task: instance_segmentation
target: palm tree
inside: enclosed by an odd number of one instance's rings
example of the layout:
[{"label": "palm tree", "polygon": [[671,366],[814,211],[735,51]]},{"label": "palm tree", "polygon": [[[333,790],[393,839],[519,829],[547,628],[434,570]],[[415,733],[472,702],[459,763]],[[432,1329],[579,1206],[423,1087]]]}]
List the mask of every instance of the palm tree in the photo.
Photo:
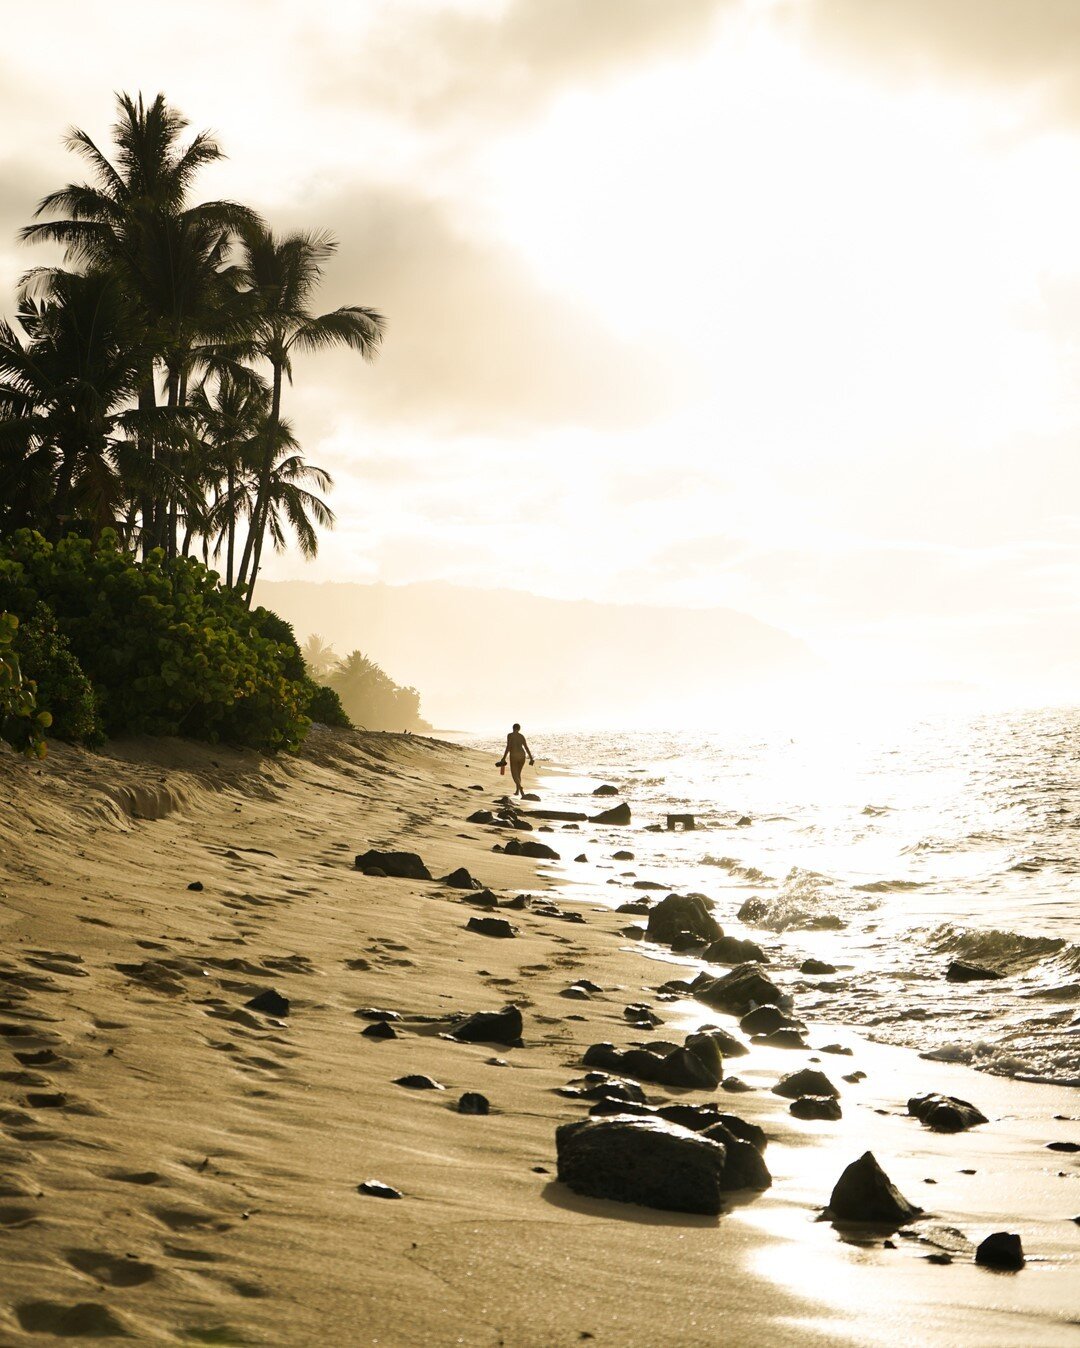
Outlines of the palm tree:
[{"label": "palm tree", "polygon": [[145,353],[132,338],[132,312],[115,279],[103,272],[87,276],[62,272],[55,277],[48,299],[37,300],[24,291],[18,315],[25,340],[6,322],[0,322],[0,495],[7,504],[7,524],[30,523],[54,537],[75,517],[88,522],[95,535],[107,524],[113,523],[127,493],[116,468],[126,429],[136,420],[127,409],[138,387]]},{"label": "palm tree", "polygon": [[326,675],[333,666],[339,663],[339,659],[329,644],[318,633],[312,633],[302,648],[302,654],[306,665],[312,677],[318,679]]},{"label": "palm tree", "polygon": [[308,306],[322,275],[322,265],[336,252],[337,242],[329,233],[295,233],[278,238],[262,224],[245,227],[241,236],[243,283],[250,296],[256,331],[251,350],[270,364],[272,374],[268,434],[263,451],[253,514],[239,570],[238,584],[249,604],[259,569],[264,539],[270,524],[271,479],[274,467],[284,377],[293,380],[292,354],[344,347],[357,351],[365,360],[373,360],[380,347],[384,328],[383,316],[373,309],[346,305],[317,317]]},{"label": "palm tree", "polygon": [[[70,184],[43,198],[34,214],[62,213],[61,217],[31,224],[20,235],[27,242],[47,241],[63,247],[65,262],[116,276],[148,339],[138,397],[140,409],[147,414],[157,409],[156,365],[164,368],[167,407],[174,410],[185,403],[185,386],[198,342],[237,334],[244,323],[236,306],[222,305],[233,280],[224,267],[232,234],[259,224],[256,213],[232,201],[212,201],[188,207],[187,194],[199,169],[224,157],[215,139],[204,130],[182,145],[186,121],[159,93],[150,105],[121,93],[113,134],[117,151],[114,165],[83,130],[71,129],[65,143],[92,167],[93,184]],[[176,501],[148,494],[140,503],[144,552],[159,543],[175,548]],[[161,453],[170,461],[176,446],[144,434],[139,445],[145,459]],[[37,281],[48,288],[58,282],[54,269],[37,273]],[[175,463],[170,462],[163,482],[175,477]],[[145,478],[153,483],[154,473],[148,466]]]}]

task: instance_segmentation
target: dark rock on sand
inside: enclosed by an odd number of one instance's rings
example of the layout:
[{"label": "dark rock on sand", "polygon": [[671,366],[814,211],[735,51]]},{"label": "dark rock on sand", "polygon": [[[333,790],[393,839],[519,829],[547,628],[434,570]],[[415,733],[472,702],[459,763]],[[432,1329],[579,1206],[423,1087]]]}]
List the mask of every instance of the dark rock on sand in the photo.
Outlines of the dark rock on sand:
[{"label": "dark rock on sand", "polygon": [[693,996],[711,1007],[736,1015],[744,1015],[756,1006],[765,1004],[778,1005],[786,1004],[789,1000],[771,980],[765,976],[756,964],[745,964],[734,967],[730,972],[715,980],[703,975],[704,982],[695,979]]},{"label": "dark rock on sand", "polygon": [[593,796],[614,796],[618,794],[618,788],[610,784],[603,784],[592,791]]},{"label": "dark rock on sand", "polygon": [[245,1003],[246,1008],[277,1018],[288,1016],[290,1004],[288,999],[273,989],[266,989]]},{"label": "dark rock on sand", "polygon": [[763,1191],[772,1185],[772,1176],[759,1150],[747,1141],[740,1139],[722,1120],[702,1131],[701,1136],[725,1145],[726,1155],[722,1184],[725,1191],[745,1189]]},{"label": "dark rock on sand", "polygon": [[[656,891],[662,890],[667,887],[663,883],[647,880],[634,880],[632,887],[639,890]],[[632,872],[626,872],[627,876],[633,874]]]},{"label": "dark rock on sand", "polygon": [[625,1019],[639,1025],[643,1022],[653,1026],[657,1026],[663,1023],[661,1018],[645,1003],[633,1003],[625,1007],[623,1013]]},{"label": "dark rock on sand", "polygon": [[734,964],[754,962],[761,963],[769,963],[768,957],[754,941],[726,935],[714,941],[703,951],[703,958],[711,962]]},{"label": "dark rock on sand", "polygon": [[792,1029],[804,1032],[806,1027],[802,1022],[786,1015],[776,1005],[761,1005],[742,1017],[739,1023],[740,1029],[746,1034],[768,1034],[780,1029]]},{"label": "dark rock on sand", "polygon": [[400,1199],[404,1196],[400,1191],[378,1180],[367,1180],[358,1185],[358,1192],[365,1195],[386,1199]]},{"label": "dark rock on sand", "polygon": [[188,891],[194,891],[199,892],[203,891],[204,887],[203,882],[197,880],[190,882],[187,886]]},{"label": "dark rock on sand", "polygon": [[834,1121],[842,1118],[842,1110],[838,1100],[830,1096],[805,1095],[793,1100],[789,1107],[789,1112],[795,1117],[805,1120],[823,1120]]},{"label": "dark rock on sand", "polygon": [[721,1182],[724,1190],[745,1189],[763,1190],[771,1185],[772,1177],[762,1158],[767,1142],[766,1134],[759,1127],[734,1115],[722,1111],[714,1104],[696,1104],[676,1103],[655,1107],[640,1103],[620,1103],[614,1100],[600,1100],[590,1111],[590,1117],[608,1117],[619,1114],[657,1118],[724,1144],[727,1153]]},{"label": "dark rock on sand", "polygon": [[367,1007],[357,1009],[353,1014],[358,1017],[374,1021],[396,1021],[401,1019],[400,1013],[380,1008]]},{"label": "dark rock on sand", "polygon": [[517,936],[518,931],[509,921],[503,918],[489,917],[470,917],[466,925],[466,929],[489,937],[502,938],[512,938]]},{"label": "dark rock on sand", "polygon": [[559,1179],[578,1194],[674,1211],[715,1214],[721,1210],[726,1149],[723,1145],[660,1119],[617,1116],[606,1118],[590,1118],[561,1125],[556,1131]]},{"label": "dark rock on sand", "polygon": [[806,1068],[784,1076],[772,1089],[772,1093],[791,1099],[795,1099],[801,1096],[822,1096],[839,1097],[840,1091],[824,1073],[811,1068]]},{"label": "dark rock on sand", "polygon": [[496,1012],[477,1012],[460,1021],[448,1031],[448,1037],[460,1042],[483,1043],[496,1043],[511,1046],[520,1045],[523,1027],[521,1011],[514,1004],[509,1004]]},{"label": "dark rock on sand", "polygon": [[479,810],[467,817],[466,822],[478,824],[490,825],[496,823],[496,817],[490,810]]},{"label": "dark rock on sand", "polygon": [[634,940],[642,940],[646,937],[646,932],[645,928],[639,925],[630,925],[620,929],[620,934],[627,939]]},{"label": "dark rock on sand", "polygon": [[629,825],[631,821],[631,814],[630,807],[624,802],[591,818],[589,822],[597,824],[614,825]]},{"label": "dark rock on sand", "polygon": [[588,993],[599,993],[603,991],[602,987],[586,977],[576,979],[575,985],[586,990]]},{"label": "dark rock on sand", "polygon": [[460,867],[442,878],[442,883],[450,887],[466,890],[481,890],[485,887],[470,874],[466,868]]},{"label": "dark rock on sand", "polygon": [[612,856],[612,860],[623,861],[627,861],[634,860],[634,853],[628,850],[623,849],[615,852]]},{"label": "dark rock on sand", "polygon": [[1074,1153],[1080,1151],[1080,1144],[1070,1141],[1055,1141],[1048,1144],[1046,1149],[1062,1152]]},{"label": "dark rock on sand", "polygon": [[484,889],[477,891],[471,891],[463,893],[460,902],[485,909],[492,909],[499,906],[498,899],[492,891]]},{"label": "dark rock on sand", "polygon": [[372,849],[355,857],[355,869],[367,872],[372,868],[379,868],[388,877],[416,880],[431,880],[432,876],[418,854],[407,852],[385,852]]},{"label": "dark rock on sand", "polygon": [[580,863],[587,863],[588,859],[586,854],[582,853],[575,858],[575,862]]},{"label": "dark rock on sand", "polygon": [[751,1036],[751,1043],[758,1046],[798,1050],[808,1050],[809,1046],[800,1031],[792,1028],[783,1027],[766,1034]]},{"label": "dark rock on sand", "polygon": [[618,1049],[611,1043],[592,1044],[582,1057],[585,1065],[663,1085],[696,1089],[713,1089],[718,1085],[722,1072],[722,1059],[718,1048],[706,1042],[704,1036],[688,1036],[684,1047],[660,1041],[647,1046]]},{"label": "dark rock on sand", "polygon": [[729,1093],[743,1093],[752,1091],[755,1089],[740,1078],[734,1075],[724,1078],[721,1084],[721,1089]]},{"label": "dark rock on sand", "polygon": [[654,902],[646,898],[642,897],[618,905],[615,911],[619,912],[639,914],[645,914],[651,911]]},{"label": "dark rock on sand", "polygon": [[829,975],[837,972],[836,968],[830,963],[813,958],[807,958],[800,966],[800,972],[811,975]]},{"label": "dark rock on sand", "polygon": [[955,1133],[987,1122],[987,1118],[972,1104],[959,1098],[929,1093],[910,1098],[907,1103],[907,1112],[933,1131]]},{"label": "dark rock on sand", "polygon": [[705,939],[690,932],[684,932],[674,937],[670,943],[671,950],[675,953],[688,953],[694,951],[701,951],[706,944]]},{"label": "dark rock on sand", "polygon": [[850,1047],[835,1043],[831,1043],[821,1047],[820,1052],[841,1056],[853,1056],[853,1051]]},{"label": "dark rock on sand", "polygon": [[408,1074],[400,1078],[395,1079],[393,1083],[411,1090],[442,1090],[446,1088],[429,1076],[420,1074]]},{"label": "dark rock on sand", "polygon": [[574,1079],[558,1092],[562,1095],[608,1103],[613,1108],[607,1112],[619,1112],[622,1106],[627,1104],[634,1106],[645,1104],[645,1096],[639,1083],[601,1071],[590,1071],[581,1078]]},{"label": "dark rock on sand", "polygon": [[470,1091],[462,1094],[456,1105],[457,1112],[464,1114],[477,1115],[487,1115],[490,1111],[490,1102],[482,1093]]},{"label": "dark rock on sand", "polygon": [[503,850],[506,855],[523,856],[541,859],[559,860],[560,856],[554,849],[545,844],[528,840],[523,842],[517,839],[510,839],[506,844]]},{"label": "dark rock on sand", "polygon": [[733,1035],[716,1026],[702,1027],[702,1032],[707,1032],[714,1040],[725,1058],[744,1056],[750,1052],[749,1048],[743,1042]]},{"label": "dark rock on sand", "polygon": [[751,825],[753,821],[750,816],[742,815],[736,822],[736,826],[741,827],[745,827]]},{"label": "dark rock on sand", "polygon": [[832,1191],[826,1215],[837,1221],[900,1227],[920,1216],[922,1209],[908,1201],[896,1188],[882,1169],[871,1152],[867,1151],[845,1169]]},{"label": "dark rock on sand", "polygon": [[378,1040],[390,1039],[398,1037],[396,1032],[388,1022],[380,1020],[375,1022],[364,1029],[361,1033],[363,1036]]},{"label": "dark rock on sand", "polygon": [[866,1079],[866,1072],[857,1070],[849,1074],[845,1074],[841,1079],[851,1084],[856,1084]]},{"label": "dark rock on sand", "polygon": [[983,1266],[1005,1270],[1017,1270],[1023,1267],[1025,1260],[1022,1247],[1021,1237],[1016,1233],[995,1232],[985,1238],[976,1249],[975,1263]]},{"label": "dark rock on sand", "polygon": [[705,901],[697,896],[670,894],[651,909],[646,930],[650,940],[670,945],[679,935],[690,934],[706,942],[717,941],[723,934],[721,927],[712,916]]},{"label": "dark rock on sand", "polygon": [[948,981],[959,982],[965,982],[981,980],[1000,980],[1003,976],[1000,972],[987,968],[959,961],[952,961],[948,966],[945,977]]},{"label": "dark rock on sand", "polygon": [[566,999],[579,1000],[591,1000],[591,994],[584,988],[577,983],[561,990],[558,995]]}]

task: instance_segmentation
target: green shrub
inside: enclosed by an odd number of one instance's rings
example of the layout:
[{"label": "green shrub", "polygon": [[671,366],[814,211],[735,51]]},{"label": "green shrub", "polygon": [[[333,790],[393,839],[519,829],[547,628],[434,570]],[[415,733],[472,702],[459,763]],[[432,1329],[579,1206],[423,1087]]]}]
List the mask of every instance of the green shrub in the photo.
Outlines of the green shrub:
[{"label": "green shrub", "polygon": [[29,615],[40,601],[47,604],[97,695],[106,734],[176,735],[212,741],[222,740],[266,750],[297,748],[310,723],[305,713],[308,695],[304,680],[293,675],[299,655],[294,641],[284,644],[273,636],[285,625],[265,610],[248,611],[234,593],[221,586],[215,574],[193,559],[167,560],[160,549],[138,564],[118,548],[115,534],[106,529],[97,546],[73,535],[52,546],[40,534],[20,529],[0,549],[0,608]]},{"label": "green shrub", "polygon": [[0,612],[0,738],[32,757],[43,757],[45,752],[44,733],[51,720],[49,712],[37,708],[34,685],[23,677],[15,644],[19,626],[18,616],[7,612]]},{"label": "green shrub", "polygon": [[35,684],[37,705],[51,714],[50,737],[93,745],[102,743],[104,731],[98,710],[98,698],[89,680],[71,651],[69,641],[58,629],[55,617],[46,604],[38,602],[26,620],[20,624],[14,644],[24,676]]},{"label": "green shrub", "polygon": [[333,689],[308,679],[309,697],[306,712],[312,721],[334,728],[352,729],[354,725],[344,710],[339,694]]}]

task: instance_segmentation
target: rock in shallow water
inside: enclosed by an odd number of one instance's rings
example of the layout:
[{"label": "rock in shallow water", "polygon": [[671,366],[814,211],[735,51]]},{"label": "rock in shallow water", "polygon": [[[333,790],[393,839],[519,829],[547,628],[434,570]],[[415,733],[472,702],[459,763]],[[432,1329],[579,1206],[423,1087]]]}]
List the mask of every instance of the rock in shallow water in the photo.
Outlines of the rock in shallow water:
[{"label": "rock in shallow water", "polygon": [[960,961],[954,961],[949,964],[945,976],[948,981],[959,982],[965,982],[981,980],[1000,980],[1003,976],[1000,972],[987,968],[970,964]]},{"label": "rock in shallow water", "polygon": [[832,1191],[826,1215],[838,1221],[899,1227],[921,1215],[922,1209],[908,1201],[896,1188],[882,1169],[871,1152],[867,1151],[845,1169]]},{"label": "rock in shallow water", "polygon": [[842,1118],[842,1110],[838,1100],[830,1096],[814,1096],[806,1095],[793,1100],[789,1107],[789,1112],[795,1117],[806,1120],[819,1120],[834,1121]]},{"label": "rock in shallow water", "polygon": [[731,964],[750,963],[769,963],[768,957],[756,943],[750,940],[725,935],[712,942],[701,954],[706,961]]},{"label": "rock in shallow water", "polygon": [[763,974],[758,965],[749,963],[736,967],[718,979],[710,979],[706,974],[695,979],[692,985],[694,997],[707,1005],[731,1014],[744,1016],[758,1005],[787,1005],[789,1000],[770,979]]},{"label": "rock in shallow water", "polygon": [[840,1091],[825,1074],[814,1069],[806,1068],[783,1077],[772,1089],[772,1093],[792,1099],[796,1099],[803,1096],[826,1096],[836,1098],[840,1096]]},{"label": "rock in shallow water", "polygon": [[980,1265],[1005,1270],[1019,1270],[1025,1263],[1021,1238],[1017,1233],[995,1232],[985,1238],[976,1249],[975,1262]]},{"label": "rock in shallow water", "polygon": [[721,1211],[726,1149],[722,1143],[705,1138],[689,1130],[658,1119],[619,1115],[606,1118],[591,1118],[564,1124],[557,1128],[558,1179],[578,1194],[673,1211],[714,1214]]},{"label": "rock in shallow water", "polygon": [[684,895],[670,894],[650,910],[647,928],[648,939],[669,945],[681,936],[691,935],[704,942],[716,942],[723,934],[722,929],[712,916],[705,901],[696,895]]},{"label": "rock in shallow water", "polygon": [[907,1112],[933,1131],[955,1133],[987,1122],[987,1118],[975,1106],[959,1098],[929,1093],[910,1098],[907,1103]]},{"label": "rock in shallow water", "polygon": [[505,855],[530,857],[536,859],[559,860],[560,856],[554,849],[545,844],[528,840],[524,842],[511,838],[502,849]]}]

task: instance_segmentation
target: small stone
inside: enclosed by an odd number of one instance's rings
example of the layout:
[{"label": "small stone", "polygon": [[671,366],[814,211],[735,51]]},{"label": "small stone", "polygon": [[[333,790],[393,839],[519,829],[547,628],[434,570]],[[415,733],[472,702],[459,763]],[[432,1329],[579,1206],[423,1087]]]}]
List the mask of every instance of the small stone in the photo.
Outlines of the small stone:
[{"label": "small stone", "polygon": [[469,1091],[462,1094],[456,1105],[457,1112],[472,1115],[487,1115],[490,1111],[490,1102],[484,1095],[478,1092]]},{"label": "small stone", "polygon": [[289,1014],[290,1004],[288,999],[273,989],[266,989],[245,1003],[245,1008],[276,1018],[284,1017]]},{"label": "small stone", "polygon": [[574,860],[578,863],[588,863],[588,858],[586,854],[582,853],[577,856]]},{"label": "small stone", "polygon": [[1019,1270],[1025,1263],[1021,1238],[1018,1234],[1005,1232],[995,1232],[985,1238],[976,1249],[975,1262],[981,1266],[1006,1270]]},{"label": "small stone", "polygon": [[561,990],[558,995],[566,999],[579,1000],[591,1000],[590,994],[587,990],[579,985],[575,984]]},{"label": "small stone", "polygon": [[354,1012],[354,1016],[370,1020],[393,1021],[397,1021],[401,1019],[399,1013],[379,1008],[368,1007],[358,1009]]},{"label": "small stone", "polygon": [[946,1252],[942,1251],[928,1254],[925,1257],[926,1262],[937,1265],[949,1265],[953,1263],[953,1259],[951,1255]]},{"label": "small stone", "polygon": [[799,1097],[790,1103],[789,1112],[795,1117],[805,1120],[817,1120],[834,1121],[842,1118],[842,1111],[838,1100],[830,1096],[808,1096]]},{"label": "small stone", "polygon": [[366,1027],[361,1033],[362,1036],[380,1040],[391,1039],[398,1037],[397,1033],[389,1023],[385,1021],[378,1021]]},{"label": "small stone", "polygon": [[509,1004],[495,1012],[476,1012],[457,1023],[448,1033],[448,1037],[460,1042],[477,1043],[495,1043],[510,1046],[520,1046],[523,1024],[521,1012],[515,1005]]},{"label": "small stone", "polygon": [[835,1098],[839,1096],[840,1092],[824,1073],[809,1067],[785,1076],[772,1088],[772,1093],[796,1100],[799,1096],[829,1096]]},{"label": "small stone", "polygon": [[841,1045],[837,1043],[831,1043],[820,1048],[820,1052],[834,1055],[845,1056],[853,1056],[853,1050],[849,1047]]},{"label": "small stone", "polygon": [[441,883],[450,887],[465,890],[483,890],[483,885],[471,875],[465,867],[460,867],[442,878]]},{"label": "small stone", "polygon": [[365,1195],[385,1199],[400,1199],[404,1196],[400,1191],[378,1180],[371,1179],[365,1181],[358,1185],[358,1192]]},{"label": "small stone", "polygon": [[188,891],[194,891],[199,892],[203,891],[204,887],[203,882],[197,880],[190,882],[187,886]]},{"label": "small stone", "polygon": [[418,1074],[409,1074],[394,1080],[393,1084],[412,1090],[442,1090],[446,1088],[429,1076]]},{"label": "small stone", "polygon": [[518,931],[507,919],[491,917],[471,917],[466,924],[466,930],[496,938],[512,938],[518,936]]},{"label": "small stone", "polygon": [[1056,1141],[1048,1144],[1046,1148],[1054,1151],[1074,1153],[1080,1151],[1080,1144],[1070,1141]]},{"label": "small stone", "polygon": [[740,1021],[740,1029],[745,1033],[751,1035],[769,1034],[780,1029],[793,1029],[802,1031],[806,1028],[802,1022],[785,1015],[776,1005],[762,1005],[744,1015]]},{"label": "small stone", "polygon": [[732,1075],[723,1079],[721,1083],[721,1089],[730,1093],[741,1093],[753,1091],[754,1088],[737,1076]]},{"label": "small stone", "polygon": [[622,849],[612,854],[612,859],[619,861],[629,861],[635,859],[634,853],[628,850]]}]

